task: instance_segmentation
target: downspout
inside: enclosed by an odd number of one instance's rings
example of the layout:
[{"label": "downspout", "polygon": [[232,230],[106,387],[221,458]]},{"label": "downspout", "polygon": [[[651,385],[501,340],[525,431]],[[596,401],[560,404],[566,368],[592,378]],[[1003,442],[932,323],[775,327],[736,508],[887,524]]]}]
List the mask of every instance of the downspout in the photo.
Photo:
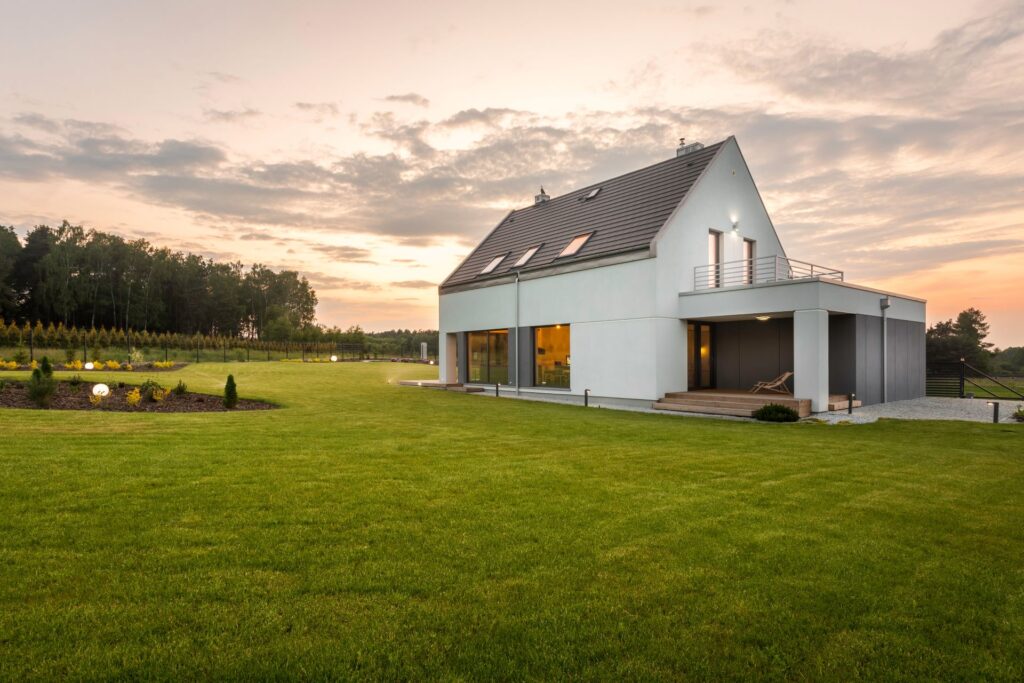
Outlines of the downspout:
[{"label": "downspout", "polygon": [[887,296],[880,300],[880,304],[882,321],[882,351],[881,355],[882,377],[882,403],[887,403],[887,376],[888,372],[887,353],[887,311],[891,304],[890,298]]},{"label": "downspout", "polygon": [[515,280],[515,313],[514,317],[515,323],[515,379],[516,377],[515,389],[516,395],[520,396],[520,390],[521,380],[520,373],[522,366],[520,355],[520,327],[519,323],[520,311],[519,299],[520,277],[520,273],[517,269]]}]

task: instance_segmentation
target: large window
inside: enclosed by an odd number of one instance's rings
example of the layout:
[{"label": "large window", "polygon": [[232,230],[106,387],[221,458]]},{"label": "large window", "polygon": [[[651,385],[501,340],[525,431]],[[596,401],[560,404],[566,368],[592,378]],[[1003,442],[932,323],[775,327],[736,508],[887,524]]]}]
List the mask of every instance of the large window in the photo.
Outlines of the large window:
[{"label": "large window", "polygon": [[743,239],[743,246],[744,274],[744,284],[754,284],[755,280],[756,241],[749,239]]},{"label": "large window", "polygon": [[509,379],[508,368],[508,330],[497,330],[473,332],[468,333],[468,381],[472,383],[507,384]]},{"label": "large window", "polygon": [[708,239],[708,265],[711,266],[708,271],[708,286],[712,288],[716,288],[721,286],[722,242],[722,233],[714,230],[709,230]]},{"label": "large window", "polygon": [[570,388],[570,328],[568,324],[535,328],[535,382],[537,386]]}]

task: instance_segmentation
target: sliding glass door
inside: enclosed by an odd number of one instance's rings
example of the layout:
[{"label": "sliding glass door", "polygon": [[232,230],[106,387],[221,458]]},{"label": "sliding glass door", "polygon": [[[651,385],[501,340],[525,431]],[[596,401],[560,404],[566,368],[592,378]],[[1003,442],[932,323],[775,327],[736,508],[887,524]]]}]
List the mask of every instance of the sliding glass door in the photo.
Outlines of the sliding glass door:
[{"label": "sliding glass door", "polygon": [[509,379],[508,356],[508,329],[472,332],[468,332],[468,379],[469,383],[508,384]]},{"label": "sliding glass door", "polygon": [[688,375],[688,388],[692,390],[712,388],[715,386],[713,344],[713,325],[708,323],[688,323],[687,355]]}]

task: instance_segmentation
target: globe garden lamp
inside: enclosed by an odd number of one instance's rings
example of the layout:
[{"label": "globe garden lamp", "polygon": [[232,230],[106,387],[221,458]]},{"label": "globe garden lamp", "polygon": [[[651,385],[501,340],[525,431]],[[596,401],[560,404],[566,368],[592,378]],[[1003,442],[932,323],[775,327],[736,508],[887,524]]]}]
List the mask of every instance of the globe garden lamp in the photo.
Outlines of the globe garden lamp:
[{"label": "globe garden lamp", "polygon": [[86,370],[93,370],[95,366],[93,362],[89,362],[85,363],[84,368]]},{"label": "globe garden lamp", "polygon": [[96,396],[101,397],[105,397],[109,395],[110,391],[109,387],[105,384],[100,383],[93,386],[92,393]]}]

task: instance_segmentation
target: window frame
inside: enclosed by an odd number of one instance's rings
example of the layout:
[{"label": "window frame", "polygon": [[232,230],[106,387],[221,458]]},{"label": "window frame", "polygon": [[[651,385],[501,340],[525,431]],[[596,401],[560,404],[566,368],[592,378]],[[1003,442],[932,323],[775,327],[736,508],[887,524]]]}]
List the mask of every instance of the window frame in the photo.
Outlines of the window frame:
[{"label": "window frame", "polygon": [[541,248],[544,244],[542,243],[527,248],[523,254],[513,265],[514,268],[521,268],[527,265]]},{"label": "window frame", "polygon": [[485,275],[493,273],[502,262],[508,257],[509,253],[507,252],[501,255],[496,256],[490,260],[486,266],[482,269],[478,275]]},{"label": "window frame", "polygon": [[[565,258],[575,256],[579,254],[596,232],[597,231],[590,231],[590,232],[578,234],[572,238],[559,254],[557,258]],[[578,247],[571,253],[566,253],[578,240],[581,240]]]}]

